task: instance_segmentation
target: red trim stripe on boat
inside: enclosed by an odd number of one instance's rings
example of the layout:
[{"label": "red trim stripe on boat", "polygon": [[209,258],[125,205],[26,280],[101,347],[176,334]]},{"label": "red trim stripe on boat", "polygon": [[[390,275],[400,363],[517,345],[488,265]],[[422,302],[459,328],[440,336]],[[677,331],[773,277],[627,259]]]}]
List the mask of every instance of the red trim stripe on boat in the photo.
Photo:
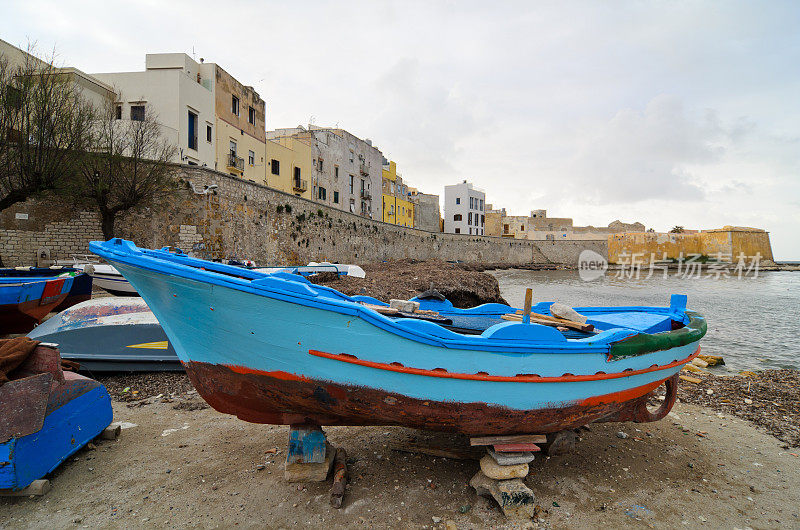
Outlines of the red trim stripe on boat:
[{"label": "red trim stripe on boat", "polygon": [[610,373],[599,372],[591,375],[579,375],[565,374],[561,376],[545,376],[522,374],[514,376],[507,376],[491,375],[483,373],[472,374],[460,373],[452,373],[440,368],[430,370],[410,367],[406,367],[398,363],[389,364],[364,360],[348,354],[335,354],[314,350],[309,350],[309,354],[316,356],[372,368],[408,374],[444,378],[485,381],[500,382],[577,382],[613,379],[637,375],[659,370],[669,369],[686,364],[700,354],[700,346],[693,354],[682,360],[677,360],[665,365],[653,365],[649,368]]}]

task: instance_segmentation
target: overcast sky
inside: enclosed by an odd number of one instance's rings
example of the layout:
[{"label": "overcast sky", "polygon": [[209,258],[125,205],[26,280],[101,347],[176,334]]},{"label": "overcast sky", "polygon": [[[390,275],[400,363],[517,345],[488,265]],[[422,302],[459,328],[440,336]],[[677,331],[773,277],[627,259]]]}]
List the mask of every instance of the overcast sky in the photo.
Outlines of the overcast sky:
[{"label": "overcast sky", "polygon": [[90,72],[143,70],[145,53],[181,52],[218,63],[245,84],[253,85],[267,103],[267,129],[307,124],[338,125],[363,138],[371,138],[386,157],[395,160],[407,182],[425,192],[443,194],[443,185],[468,179],[487,191],[487,201],[519,216],[543,207],[552,216],[573,217],[576,224],[605,225],[614,220],[638,221],[661,232],[679,224],[690,228],[712,228],[730,224],[769,229],[776,259],[800,259],[800,2],[787,2],[380,2],[229,2],[180,1],[94,2],[42,1],[0,2],[0,38],[20,46],[34,40],[43,51],[55,47],[61,63]]}]

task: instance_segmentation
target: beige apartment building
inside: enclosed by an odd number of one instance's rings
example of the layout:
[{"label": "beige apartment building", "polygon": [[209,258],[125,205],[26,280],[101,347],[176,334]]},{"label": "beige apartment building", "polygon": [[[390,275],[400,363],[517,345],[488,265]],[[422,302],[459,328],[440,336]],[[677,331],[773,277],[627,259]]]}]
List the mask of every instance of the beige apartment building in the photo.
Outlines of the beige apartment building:
[{"label": "beige apartment building", "polygon": [[199,67],[200,77],[208,81],[214,100],[215,126],[215,169],[254,182],[265,183],[267,173],[265,115],[265,102],[251,86],[246,86],[237,80],[216,63],[205,63],[201,57]]}]

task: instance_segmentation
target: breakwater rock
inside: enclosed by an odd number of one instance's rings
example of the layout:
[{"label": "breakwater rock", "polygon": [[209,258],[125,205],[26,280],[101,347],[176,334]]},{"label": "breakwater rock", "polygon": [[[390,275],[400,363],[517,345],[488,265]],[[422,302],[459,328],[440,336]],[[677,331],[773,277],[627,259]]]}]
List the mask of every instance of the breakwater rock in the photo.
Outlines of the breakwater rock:
[{"label": "breakwater rock", "polygon": [[475,270],[468,270],[460,265],[437,260],[422,261],[406,260],[367,264],[362,266],[366,273],[366,278],[357,278],[346,276],[339,277],[332,273],[325,273],[309,278],[313,282],[331,287],[349,295],[366,295],[385,301],[392,299],[409,299],[429,289],[431,285],[457,307],[465,308],[485,303],[507,303],[501,295],[497,279],[489,274]]}]

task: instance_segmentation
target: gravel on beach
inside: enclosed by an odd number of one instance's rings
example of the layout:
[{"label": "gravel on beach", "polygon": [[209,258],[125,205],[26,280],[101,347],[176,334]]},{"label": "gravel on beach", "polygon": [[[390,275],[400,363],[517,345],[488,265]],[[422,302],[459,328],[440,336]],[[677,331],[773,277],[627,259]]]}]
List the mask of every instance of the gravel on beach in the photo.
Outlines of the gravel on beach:
[{"label": "gravel on beach", "polygon": [[800,371],[787,369],[750,372],[735,376],[720,376],[709,373],[692,373],[691,376],[702,379],[701,384],[682,381],[679,387],[679,398],[686,402],[703,406],[750,421],[759,426],[791,447],[800,447],[800,396],[797,391],[800,386]]}]

